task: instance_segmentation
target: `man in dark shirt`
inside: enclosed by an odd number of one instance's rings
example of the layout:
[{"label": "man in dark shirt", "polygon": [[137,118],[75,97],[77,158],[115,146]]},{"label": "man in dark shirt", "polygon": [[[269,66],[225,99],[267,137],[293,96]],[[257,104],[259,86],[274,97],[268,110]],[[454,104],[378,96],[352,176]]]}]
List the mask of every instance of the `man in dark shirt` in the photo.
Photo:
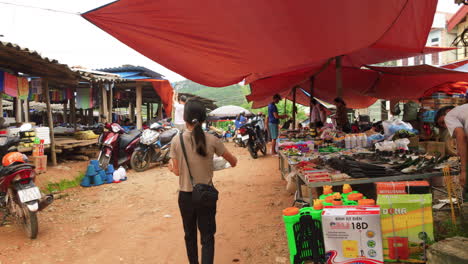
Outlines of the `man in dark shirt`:
[{"label": "man in dark shirt", "polygon": [[276,104],[281,100],[281,96],[279,94],[275,94],[273,97],[273,101],[268,105],[268,115],[270,136],[272,140],[272,154],[275,155],[277,154],[276,149],[276,140],[278,137],[279,123],[279,119],[287,118],[289,116],[287,115],[280,115],[278,114],[278,110]]}]

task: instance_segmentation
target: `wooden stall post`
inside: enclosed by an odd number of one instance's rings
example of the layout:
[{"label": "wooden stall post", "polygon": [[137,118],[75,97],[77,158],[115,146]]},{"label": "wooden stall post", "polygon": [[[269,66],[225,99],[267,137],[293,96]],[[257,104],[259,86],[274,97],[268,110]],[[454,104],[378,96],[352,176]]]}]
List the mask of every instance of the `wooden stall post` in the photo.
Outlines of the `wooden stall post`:
[{"label": "wooden stall post", "polygon": [[71,122],[73,125],[75,132],[77,131],[76,116],[75,96],[75,89],[72,89],[72,93],[73,95],[71,100],[70,98],[70,114]]},{"label": "wooden stall post", "polygon": [[108,111],[109,113],[108,122],[112,122],[113,105],[113,88],[110,82],[109,84],[109,88],[108,105],[109,109]]},{"label": "wooden stall post", "polygon": [[292,111],[293,125],[293,130],[295,130],[296,126],[296,95],[297,87],[294,87],[293,90],[293,107]]},{"label": "wooden stall post", "polygon": [[129,117],[130,123],[132,123],[133,124],[135,120],[134,121],[135,113],[135,108],[133,103],[131,99],[129,102]]},{"label": "wooden stall post", "polygon": [[24,122],[29,123],[29,102],[26,98],[26,101],[25,99],[23,103],[24,117]]},{"label": "wooden stall post", "polygon": [[[313,76],[311,77],[310,78],[310,97],[309,108],[310,106],[309,115],[309,122],[312,122],[312,103],[314,99],[314,87],[315,77]],[[313,124],[309,123],[309,127],[311,127],[311,125]]]},{"label": "wooden stall post", "polygon": [[342,56],[337,56],[335,57],[336,67],[336,91],[337,97],[342,97],[343,95],[342,68]]},{"label": "wooden stall post", "polygon": [[162,106],[163,108],[162,103],[161,101],[158,105],[158,109],[157,111],[159,120],[160,119],[164,118],[163,117]]},{"label": "wooden stall post", "polygon": [[57,161],[55,145],[55,140],[53,126],[52,112],[50,98],[48,82],[48,80],[44,78],[42,78],[43,95],[45,99],[47,108],[47,114],[48,124],[50,132],[50,143],[51,161],[53,166],[57,166]]},{"label": "wooden stall post", "polygon": [[4,112],[3,107],[3,93],[0,93],[0,117],[3,117]]},{"label": "wooden stall post", "polygon": [[87,112],[87,122],[89,125],[93,125],[94,123],[94,117],[93,112],[94,112],[93,108],[90,108],[86,110]]},{"label": "wooden stall post", "polygon": [[111,120],[108,111],[107,95],[107,91],[105,86],[103,85],[105,84],[100,84],[100,86],[102,90],[102,102],[103,114],[106,118],[107,121]]},{"label": "wooden stall post", "polygon": [[21,123],[23,121],[22,118],[22,110],[21,99],[18,97],[17,96],[15,101],[16,105],[16,111],[15,113],[16,117],[16,121],[17,123]]},{"label": "wooden stall post", "polygon": [[150,117],[151,116],[150,109],[150,103],[147,103],[146,106],[147,110],[146,108],[147,112],[146,110],[147,114],[146,112],[147,117],[146,119],[147,123],[149,123]]},{"label": "wooden stall post", "polygon": [[64,123],[68,123],[69,120],[68,115],[68,101],[67,99],[63,105],[63,121]]},{"label": "wooden stall post", "polygon": [[136,82],[136,112],[137,118],[136,122],[137,126],[137,129],[141,129],[142,127],[142,83],[140,82]]}]

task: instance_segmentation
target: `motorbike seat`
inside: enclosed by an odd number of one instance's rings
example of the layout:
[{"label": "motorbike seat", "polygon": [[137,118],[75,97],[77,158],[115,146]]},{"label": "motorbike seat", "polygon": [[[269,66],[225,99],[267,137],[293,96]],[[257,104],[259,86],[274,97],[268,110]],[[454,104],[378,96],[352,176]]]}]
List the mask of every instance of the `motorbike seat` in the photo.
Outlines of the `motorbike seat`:
[{"label": "motorbike seat", "polygon": [[13,164],[5,167],[1,167],[0,170],[0,177],[1,177],[13,174],[14,173],[21,170],[34,170],[35,168],[35,166],[31,164],[25,163],[15,163]]},{"label": "motorbike seat", "polygon": [[120,137],[120,142],[119,146],[122,150],[123,149],[129,145],[132,141],[141,135],[141,131],[137,130],[132,130],[125,134],[122,134]]},{"label": "motorbike seat", "polygon": [[171,129],[166,131],[165,131],[160,134],[159,139],[161,145],[165,145],[170,142],[175,135],[177,135],[178,131],[177,129]]}]

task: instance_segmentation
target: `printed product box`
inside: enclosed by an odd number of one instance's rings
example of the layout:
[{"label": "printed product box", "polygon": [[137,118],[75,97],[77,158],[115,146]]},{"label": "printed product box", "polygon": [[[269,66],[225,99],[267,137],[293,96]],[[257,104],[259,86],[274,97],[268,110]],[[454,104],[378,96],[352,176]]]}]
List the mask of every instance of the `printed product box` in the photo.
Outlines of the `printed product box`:
[{"label": "printed product box", "polygon": [[426,263],[425,251],[426,247],[434,242],[432,208],[432,194],[410,194],[408,195],[378,195],[377,203],[381,208],[381,220],[384,254],[384,260],[390,262],[397,262]]},{"label": "printed product box", "polygon": [[47,171],[47,155],[44,155],[40,156],[34,156],[30,157],[31,162],[35,167],[35,172],[39,174],[44,173]]},{"label": "printed product box", "polygon": [[327,264],[350,263],[361,263],[372,264],[383,263],[383,255],[381,229],[380,210],[379,206],[326,206],[322,213],[322,224],[325,247],[327,258]]},{"label": "printed product box", "polygon": [[425,194],[430,193],[430,187],[428,181],[403,181],[399,182],[375,182],[376,188],[376,192],[378,195],[383,194]]}]

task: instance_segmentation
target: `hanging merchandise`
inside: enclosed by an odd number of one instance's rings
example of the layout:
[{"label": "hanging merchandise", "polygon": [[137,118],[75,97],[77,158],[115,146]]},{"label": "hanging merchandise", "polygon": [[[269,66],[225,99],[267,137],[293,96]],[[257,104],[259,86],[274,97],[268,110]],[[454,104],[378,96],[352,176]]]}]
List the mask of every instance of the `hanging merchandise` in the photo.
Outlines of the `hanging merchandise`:
[{"label": "hanging merchandise", "polygon": [[42,79],[38,78],[36,78],[31,80],[31,88],[30,92],[33,94],[37,94],[38,95],[42,94]]},{"label": "hanging merchandise", "polygon": [[66,93],[65,100],[72,100],[73,98],[73,92],[71,88],[66,88],[65,91]]},{"label": "hanging merchandise", "polygon": [[29,91],[29,83],[27,78],[22,77],[18,77],[17,79],[18,85],[18,96],[21,100],[25,100],[28,99]]},{"label": "hanging merchandise", "polygon": [[8,73],[5,73],[4,76],[4,92],[8,95],[12,96],[13,97],[17,97],[18,95],[18,82],[17,77]]},{"label": "hanging merchandise", "polygon": [[3,92],[4,90],[4,77],[5,73],[2,71],[0,71],[0,92]]},{"label": "hanging merchandise", "polygon": [[77,102],[77,106],[76,107],[80,109],[88,109],[93,107],[92,96],[92,88],[79,88],[81,89],[77,89],[77,94],[76,98]]}]

